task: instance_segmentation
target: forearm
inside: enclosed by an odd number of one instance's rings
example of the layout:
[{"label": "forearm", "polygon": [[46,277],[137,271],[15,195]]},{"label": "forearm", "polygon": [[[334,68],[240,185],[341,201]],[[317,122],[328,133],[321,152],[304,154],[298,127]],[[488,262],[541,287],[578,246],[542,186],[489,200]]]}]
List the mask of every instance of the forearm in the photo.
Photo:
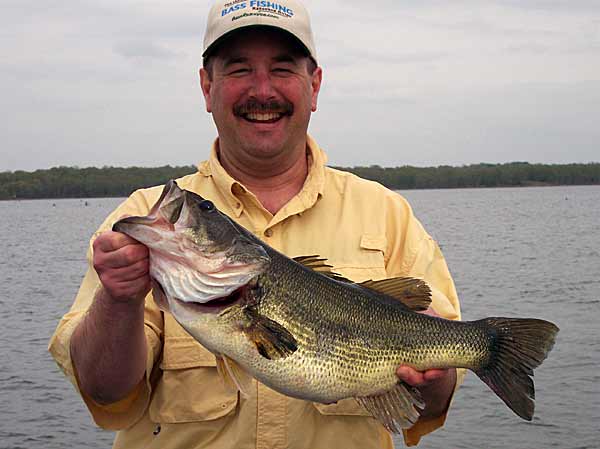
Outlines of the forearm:
[{"label": "forearm", "polygon": [[103,404],[113,403],[125,397],[142,379],[146,370],[147,349],[144,328],[144,301],[116,301],[109,296],[103,288],[96,293],[94,301],[85,317],[75,330],[71,338],[70,348],[72,361],[77,373],[81,389],[96,402]]}]

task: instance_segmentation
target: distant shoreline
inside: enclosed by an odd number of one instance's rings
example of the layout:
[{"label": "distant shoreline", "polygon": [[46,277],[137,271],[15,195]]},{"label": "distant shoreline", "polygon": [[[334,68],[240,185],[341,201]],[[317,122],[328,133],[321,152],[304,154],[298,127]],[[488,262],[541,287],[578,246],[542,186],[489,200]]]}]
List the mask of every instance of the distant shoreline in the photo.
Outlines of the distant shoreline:
[{"label": "distant shoreline", "polygon": [[[427,167],[382,167],[375,165],[367,167],[333,167],[380,183],[393,190],[416,190],[439,189],[516,187],[545,187],[579,185],[600,185],[600,163],[572,164],[532,164],[525,162],[512,162],[503,164],[478,164],[456,167],[449,166]],[[127,197],[136,189],[165,184],[170,179],[175,179],[195,172],[197,168],[191,165],[176,167],[166,166],[153,168],[135,167],[124,168],[114,167],[94,168],[58,167],[30,172],[22,171],[0,172],[0,200],[114,198]]]},{"label": "distant shoreline", "polygon": [[[394,191],[409,191],[446,190],[461,190],[482,189],[480,190],[491,189],[521,188],[525,189],[534,188],[576,187],[589,186],[600,186],[600,182],[595,184],[551,184],[529,185],[518,185],[500,186],[488,187],[484,186],[478,187],[459,187],[437,188],[423,188],[401,189],[390,189]],[[40,201],[43,200],[82,200],[80,201],[99,199],[108,199],[112,198],[117,199],[125,199],[130,195],[120,195],[118,196],[101,196],[79,197],[53,197],[19,198],[0,198],[0,202]]]}]

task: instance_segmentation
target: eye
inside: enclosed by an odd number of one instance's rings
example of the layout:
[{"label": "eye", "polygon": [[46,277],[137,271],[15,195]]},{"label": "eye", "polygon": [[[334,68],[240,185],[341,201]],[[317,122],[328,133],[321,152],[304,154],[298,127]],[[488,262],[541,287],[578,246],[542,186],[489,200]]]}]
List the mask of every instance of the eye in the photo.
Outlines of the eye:
[{"label": "eye", "polygon": [[273,72],[278,74],[281,75],[285,75],[293,73],[293,71],[291,68],[285,67],[277,67],[273,69]]},{"label": "eye", "polygon": [[200,209],[206,211],[211,211],[215,209],[215,208],[214,204],[211,201],[207,200],[203,200],[199,205]]},{"label": "eye", "polygon": [[234,69],[229,72],[229,76],[241,76],[246,74],[250,72],[249,71],[247,68],[237,68],[239,69]]}]

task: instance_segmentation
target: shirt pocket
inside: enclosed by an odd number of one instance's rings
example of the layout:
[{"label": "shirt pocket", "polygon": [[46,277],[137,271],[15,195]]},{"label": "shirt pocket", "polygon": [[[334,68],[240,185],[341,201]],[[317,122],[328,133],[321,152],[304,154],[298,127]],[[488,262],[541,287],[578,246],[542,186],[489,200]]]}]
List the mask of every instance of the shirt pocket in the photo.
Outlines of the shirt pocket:
[{"label": "shirt pocket", "polygon": [[149,412],[152,421],[163,423],[183,423],[215,420],[231,413],[235,410],[238,402],[238,393],[226,388],[223,381],[217,371],[215,356],[194,340],[191,336],[180,334],[176,336],[166,336],[164,345],[162,361],[160,365],[162,376],[155,390]]},{"label": "shirt pocket", "polygon": [[359,244],[353,251],[345,256],[344,260],[334,261],[334,271],[355,282],[363,282],[369,280],[378,280],[387,278],[385,263],[385,251],[387,243],[385,235],[375,234],[363,234],[360,239]]}]

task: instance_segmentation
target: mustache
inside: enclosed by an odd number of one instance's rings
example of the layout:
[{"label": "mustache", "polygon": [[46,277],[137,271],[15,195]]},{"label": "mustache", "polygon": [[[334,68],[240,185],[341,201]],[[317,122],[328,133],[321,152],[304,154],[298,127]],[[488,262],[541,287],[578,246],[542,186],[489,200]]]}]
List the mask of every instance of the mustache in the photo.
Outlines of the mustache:
[{"label": "mustache", "polygon": [[234,114],[239,116],[250,113],[281,113],[287,115],[291,115],[293,112],[293,103],[286,101],[281,101],[273,100],[266,102],[262,102],[255,99],[250,99],[242,103],[235,105],[233,110]]}]

